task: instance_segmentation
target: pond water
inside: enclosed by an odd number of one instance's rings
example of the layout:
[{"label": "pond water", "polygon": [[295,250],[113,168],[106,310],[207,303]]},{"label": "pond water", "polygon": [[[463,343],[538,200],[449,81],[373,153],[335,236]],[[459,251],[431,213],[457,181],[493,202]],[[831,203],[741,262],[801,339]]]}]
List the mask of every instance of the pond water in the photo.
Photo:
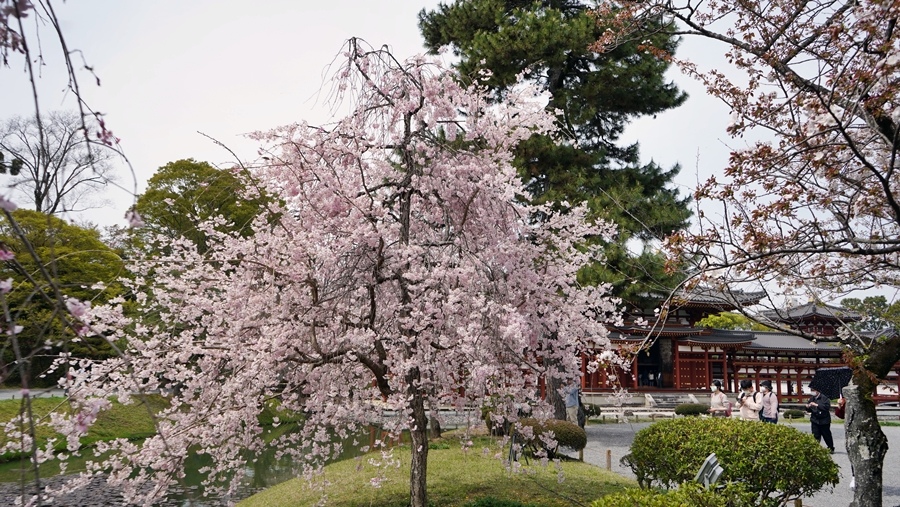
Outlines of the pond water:
[{"label": "pond water", "polygon": [[[276,458],[276,449],[268,448],[259,454],[247,456],[247,466],[243,469],[237,498],[245,498],[265,489],[298,476],[291,457]],[[211,459],[205,455],[192,455],[186,462],[184,489],[179,488],[171,493],[167,499],[166,505],[180,505],[186,507],[211,507],[221,505],[220,499],[203,497],[202,482],[205,476],[198,471],[211,463]],[[376,436],[381,438],[381,429],[371,428],[360,432],[357,436],[345,439],[344,451],[335,461],[356,457],[361,454],[357,446],[352,445],[353,440],[372,442]],[[279,433],[287,433],[299,430],[299,426],[294,423],[281,426]]]},{"label": "pond water", "polygon": [[[241,499],[251,496],[257,492],[296,477],[294,464],[289,457],[276,459],[276,449],[269,448],[256,456],[248,455],[246,461],[247,465],[241,472],[240,485],[237,497]],[[186,465],[186,476],[181,487],[174,488],[163,505],[167,507],[217,507],[226,503],[220,498],[207,498],[202,496],[203,490],[201,484],[205,476],[198,471],[210,463],[210,457],[203,455],[193,455],[188,458]],[[0,505],[4,505],[12,491],[17,491],[16,485],[8,481],[16,481],[22,467],[28,468],[28,462],[22,464],[14,462],[0,464]],[[360,454],[357,446],[352,445],[353,440],[368,442],[371,446],[376,439],[386,438],[384,432],[376,427],[371,427],[350,438],[345,441],[344,452],[337,460],[352,458]],[[474,411],[450,411],[442,415],[444,430],[469,426],[478,414]],[[99,482],[83,495],[89,497],[92,505],[116,505],[116,501],[102,502],[106,497],[122,499]],[[272,430],[274,436],[300,430],[298,423],[286,423]],[[58,466],[52,463],[41,466],[41,477],[51,477],[59,474]],[[67,470],[74,472],[84,469],[84,460],[71,459]],[[72,499],[72,506],[83,506],[78,500]],[[404,442],[410,441],[407,433],[400,438]]]},{"label": "pond water", "polygon": [[[294,464],[289,457],[276,458],[276,449],[268,448],[255,456],[249,453],[246,458],[246,466],[241,472],[240,483],[237,498],[242,499],[282,482],[292,479],[297,476]],[[211,459],[206,455],[190,455],[186,461],[185,470],[186,474],[182,484],[172,489],[163,505],[167,507],[216,507],[228,503],[220,498],[209,498],[203,496],[202,482],[205,476],[198,471],[211,464]],[[98,481],[75,498],[63,499],[61,505],[82,505],[81,500],[90,501],[92,505],[112,505],[121,504],[121,497]],[[359,455],[358,446],[353,446],[352,441],[372,442],[376,438],[383,438],[383,432],[376,428],[369,428],[352,437],[345,440],[344,451],[336,460],[351,458]],[[0,481],[15,481],[22,468],[28,469],[28,462],[13,462],[0,465]],[[0,482],[0,505],[5,505],[18,490],[15,484]],[[299,426],[294,423],[284,424],[274,430],[279,435],[299,431]],[[48,464],[42,466],[41,477],[50,477],[59,473],[58,466]],[[84,460],[71,459],[69,463],[69,471],[84,470]]]}]

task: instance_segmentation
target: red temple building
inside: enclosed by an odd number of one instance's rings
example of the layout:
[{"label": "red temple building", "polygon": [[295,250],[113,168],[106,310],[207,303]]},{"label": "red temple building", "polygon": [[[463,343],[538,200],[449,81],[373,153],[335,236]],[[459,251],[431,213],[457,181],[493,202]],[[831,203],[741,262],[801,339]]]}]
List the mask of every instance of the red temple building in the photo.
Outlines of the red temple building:
[{"label": "red temple building", "polygon": [[[757,387],[762,380],[770,380],[780,398],[786,401],[798,401],[803,394],[802,386],[808,384],[818,367],[844,366],[838,332],[842,325],[860,320],[860,314],[841,308],[811,303],[763,314],[764,318],[815,337],[811,339],[784,332],[770,331],[741,331],[714,329],[696,326],[706,316],[758,304],[765,293],[734,291],[724,293],[707,289],[695,289],[671,300],[668,311],[662,318],[648,317],[640,309],[632,308],[626,312],[625,325],[612,329],[610,337],[613,343],[626,351],[640,350],[633,359],[630,372],[619,371],[615,374],[621,386],[633,391],[708,391],[713,379],[721,379],[727,391],[735,392],[741,379],[751,379]],[[608,371],[587,372],[591,354],[584,354],[582,362],[583,390],[588,393],[610,391],[613,387]],[[896,397],[900,367],[900,362],[886,381]]]}]

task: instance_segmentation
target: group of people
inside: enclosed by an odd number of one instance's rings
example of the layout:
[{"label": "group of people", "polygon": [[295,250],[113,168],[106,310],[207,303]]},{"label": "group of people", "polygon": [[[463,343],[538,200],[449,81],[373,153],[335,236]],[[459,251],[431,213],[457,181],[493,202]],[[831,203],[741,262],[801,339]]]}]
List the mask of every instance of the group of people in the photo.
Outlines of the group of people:
[{"label": "group of people", "polygon": [[[753,381],[745,379],[740,382],[740,393],[737,398],[736,405],[739,409],[740,418],[744,420],[758,420],[769,423],[777,423],[779,402],[777,396],[773,391],[771,382],[767,379],[760,382],[760,392],[753,391]],[[824,440],[826,447],[834,454],[834,445],[831,430],[830,400],[814,387],[810,385],[811,395],[805,406],[805,410],[810,413],[811,432],[818,443]],[[715,417],[732,417],[732,404],[723,390],[721,381],[715,379],[710,387],[711,392],[709,413]]]}]

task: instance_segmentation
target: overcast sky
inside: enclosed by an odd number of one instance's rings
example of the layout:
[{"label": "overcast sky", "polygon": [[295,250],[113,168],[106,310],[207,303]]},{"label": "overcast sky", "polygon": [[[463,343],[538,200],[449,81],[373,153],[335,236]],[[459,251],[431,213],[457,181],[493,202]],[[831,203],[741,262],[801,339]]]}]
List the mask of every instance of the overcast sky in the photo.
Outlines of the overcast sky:
[{"label": "overcast sky", "polygon": [[[342,0],[334,1],[260,0],[253,2],[226,0],[71,0],[54,3],[70,48],[78,48],[101,82],[98,88],[89,72],[79,72],[83,94],[92,108],[102,112],[135,169],[138,181],[123,173],[121,184],[140,193],[155,170],[168,162],[189,157],[224,166],[234,161],[231,155],[197,132],[208,134],[233,148],[243,160],[255,159],[255,144],[242,138],[242,134],[303,120],[313,124],[327,121],[327,110],[322,103],[329,90],[323,79],[347,39],[358,36],[374,46],[388,45],[401,59],[423,51],[416,15],[422,8],[433,9],[439,2],[430,0]],[[626,133],[628,140],[640,141],[645,162],[653,159],[665,167],[681,162],[683,168],[677,184],[689,194],[698,180],[721,171],[728,159],[726,128],[730,113],[696,84],[673,71],[671,76],[691,95],[686,104],[676,110],[635,122]],[[51,32],[45,29],[41,40],[47,61],[40,84],[42,110],[73,109],[72,97],[63,95],[66,82]],[[4,101],[0,102],[0,119],[15,114],[32,114],[33,108],[21,58],[12,58],[9,68],[0,69]],[[101,225],[124,224],[123,216],[133,197],[126,192],[109,190],[115,207],[88,214],[86,218]],[[720,52],[708,42],[684,42],[682,53],[708,63]]]}]

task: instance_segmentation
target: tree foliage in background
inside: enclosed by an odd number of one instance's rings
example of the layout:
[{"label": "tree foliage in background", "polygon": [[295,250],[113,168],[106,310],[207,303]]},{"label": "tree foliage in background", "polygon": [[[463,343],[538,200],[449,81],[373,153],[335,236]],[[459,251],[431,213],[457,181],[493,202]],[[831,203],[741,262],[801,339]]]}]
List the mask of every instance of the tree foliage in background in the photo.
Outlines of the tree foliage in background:
[{"label": "tree foliage in background", "polygon": [[[537,418],[547,416],[537,391],[539,377],[562,376],[566,382],[580,374],[579,348],[609,348],[605,323],[617,314],[605,287],[583,287],[575,279],[580,266],[596,260],[597,248],[583,244],[586,237],[612,235],[611,225],[586,223],[583,206],[561,212],[517,201],[524,189],[511,164],[514,145],[536,132],[549,132],[554,120],[543,108],[545,98],[528,85],[511,89],[503,103],[492,104],[478,87],[464,88],[446,67],[421,56],[400,64],[388,52],[365,50],[351,40],[348,63],[336,73],[336,88],[355,108],[329,130],[297,123],[262,135],[272,164],[251,170],[255,182],[276,198],[254,222],[250,237],[236,230],[205,227],[208,249],[203,253],[187,238],[173,238],[157,253],[137,260],[132,291],[153,319],[128,319],[116,305],[93,309],[95,332],[127,340],[124,357],[76,371],[70,396],[75,404],[97,411],[110,394],[125,400],[132,394],[171,387],[170,407],[157,414],[159,434],[140,443],[120,442],[109,445],[125,452],[100,455],[86,475],[107,471],[110,482],[124,486],[130,501],[158,498],[178,478],[190,451],[210,456],[207,494],[238,483],[245,453],[272,444],[292,456],[308,477],[341,448],[332,435],[347,437],[372,424],[411,434],[410,506],[428,506],[426,493],[428,412],[439,406],[478,406],[488,397],[499,416],[515,421],[523,404],[530,403]],[[274,399],[283,410],[307,416],[300,432],[265,443],[257,415]],[[77,435],[78,416],[57,423],[69,435]],[[562,368],[548,371],[543,365],[551,359]],[[392,463],[387,448],[382,463]],[[155,488],[137,488],[144,481]]]},{"label": "tree foliage in background", "polygon": [[[0,279],[10,285],[3,297],[10,310],[8,321],[22,327],[17,334],[19,348],[27,359],[20,370],[10,334],[4,333],[0,382],[36,386],[54,386],[62,370],[48,372],[56,357],[63,353],[78,358],[104,359],[113,355],[113,350],[102,336],[79,336],[66,326],[59,313],[69,299],[102,305],[123,292],[118,279],[126,274],[119,254],[100,241],[98,231],[73,225],[51,215],[29,210],[18,210],[7,214],[0,221],[0,248],[11,255],[0,264]],[[56,285],[47,284],[45,274],[58,281]]]},{"label": "tree foliage in background", "polygon": [[768,331],[773,329],[769,327],[758,323],[746,316],[740,313],[728,311],[729,312],[722,312],[705,317],[697,322],[697,326],[716,329],[739,330]]},{"label": "tree foliage in background", "polygon": [[878,331],[890,328],[896,329],[900,328],[900,301],[894,301],[889,305],[885,296],[870,296],[862,299],[848,297],[841,300],[841,307],[857,312],[862,316],[862,320],[858,322],[850,323],[848,327],[860,331]]},{"label": "tree foliage in background", "polygon": [[252,236],[251,223],[260,211],[262,199],[246,199],[242,197],[244,182],[231,170],[218,169],[205,162],[199,162],[192,159],[184,159],[165,164],[149,179],[146,191],[139,196],[134,207],[144,223],[143,227],[133,230],[143,245],[148,246],[158,234],[168,239],[185,238],[193,242],[202,253],[209,248],[206,230],[201,229],[201,224],[208,223],[212,218],[221,217],[225,220],[217,228],[230,228],[239,232],[242,237]]},{"label": "tree foliage in background", "polygon": [[[630,120],[659,113],[682,104],[687,97],[663,76],[669,64],[639,50],[636,41],[620,45],[612,51],[600,53],[588,48],[605,30],[591,15],[594,2],[566,0],[525,1],[519,0],[459,0],[419,14],[419,22],[426,46],[432,53],[447,45],[460,59],[456,67],[464,80],[483,79],[495,100],[502,101],[521,76],[550,93],[547,109],[555,114],[559,130],[555,135],[535,134],[517,147],[515,165],[535,203],[587,203],[591,217],[607,220],[618,225],[617,238],[606,245],[606,262],[582,273],[583,282],[612,284],[614,294],[643,309],[653,302],[641,298],[648,293],[662,294],[681,280],[664,272],[662,258],[647,247],[639,256],[630,252],[626,245],[632,238],[645,242],[663,237],[686,226],[690,217],[686,199],[671,184],[680,167],[666,170],[654,163],[641,164],[637,143],[623,146],[619,140]],[[647,38],[674,52],[677,40],[648,30]]]},{"label": "tree foliage in background", "polygon": [[[22,196],[38,211],[54,214],[81,211],[102,206],[103,202],[99,195],[112,178],[113,171],[109,163],[113,153],[109,150],[96,145],[89,145],[81,117],[78,113],[67,111],[54,111],[42,115],[39,123],[35,117],[12,117],[0,126],[0,150],[10,162],[9,172],[5,167],[0,168],[0,180],[12,190],[11,196]],[[17,161],[14,167],[11,161]]]},{"label": "tree foliage in background", "polygon": [[[702,81],[710,94],[723,100],[733,112],[729,133],[747,147],[732,150],[728,166],[701,186],[695,194],[705,212],[694,232],[682,231],[671,238],[670,245],[679,259],[697,259],[697,270],[719,287],[739,287],[744,283],[824,303],[855,289],[883,288],[897,294],[900,268],[900,115],[900,36],[896,28],[900,12],[899,2],[874,0],[851,1],[768,0],[760,2],[713,2],[625,1],[620,12],[602,11],[597,17],[616,20],[617,27],[599,39],[596,50],[612,49],[627,40],[648,40],[645,49]],[[900,358],[900,334],[868,335],[850,332],[844,342],[856,384],[848,398],[848,407],[857,401],[847,418],[848,449],[856,480],[854,506],[881,506],[883,461],[888,443],[877,421],[872,394]],[[673,56],[669,48],[652,44],[642,33],[662,18],[676,24],[663,26],[666,36],[700,36],[721,47],[733,71],[708,70]],[[781,301],[772,295],[763,301]]]}]

